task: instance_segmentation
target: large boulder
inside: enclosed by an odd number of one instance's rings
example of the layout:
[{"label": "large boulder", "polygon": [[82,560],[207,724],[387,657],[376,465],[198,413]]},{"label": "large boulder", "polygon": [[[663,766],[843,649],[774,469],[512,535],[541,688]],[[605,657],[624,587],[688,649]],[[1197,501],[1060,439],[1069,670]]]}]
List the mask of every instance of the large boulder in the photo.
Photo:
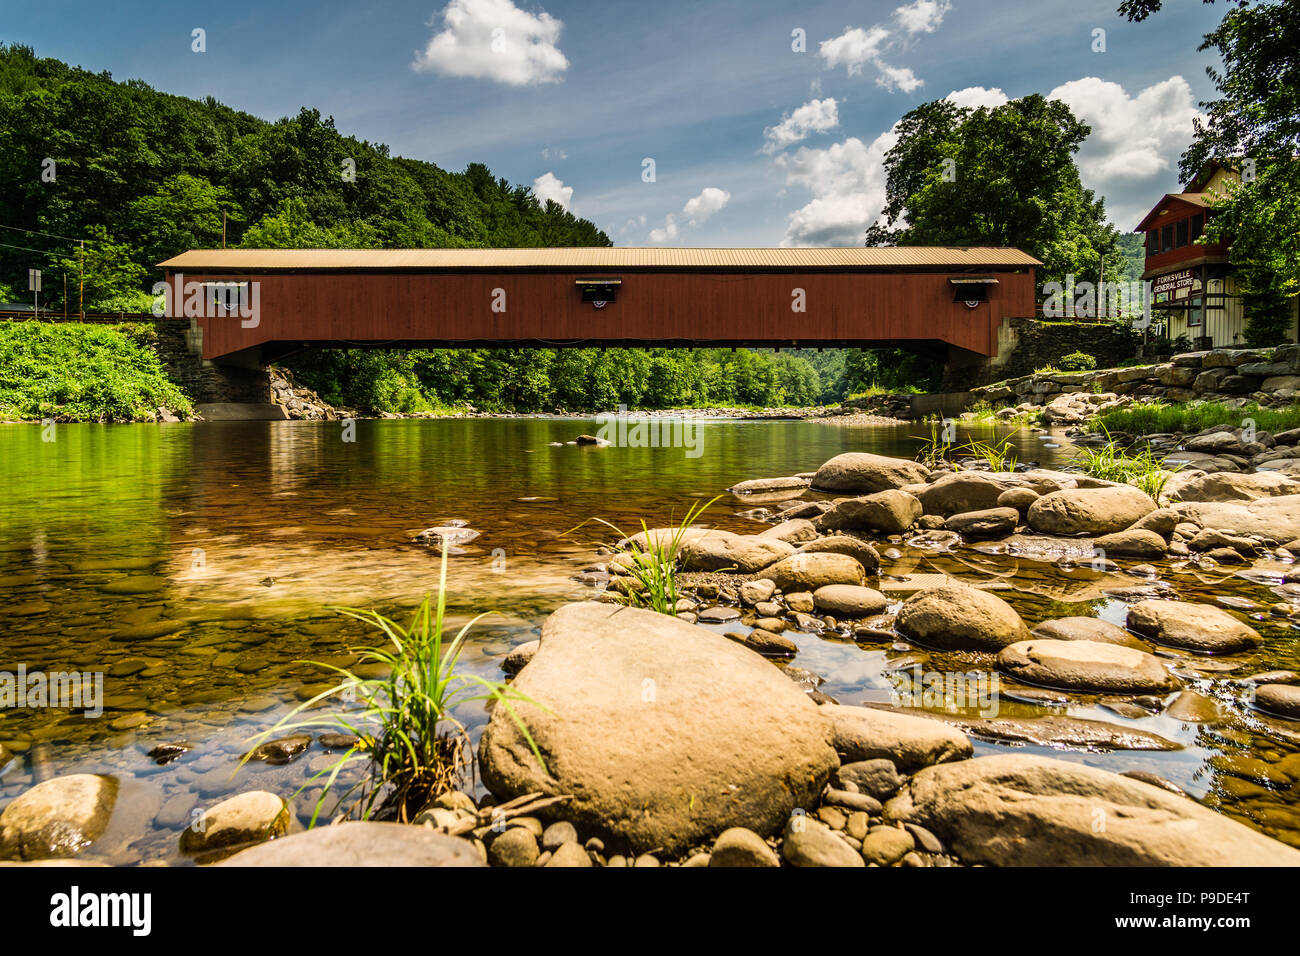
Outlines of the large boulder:
[{"label": "large boulder", "polygon": [[863,617],[879,613],[885,610],[888,604],[886,597],[878,591],[864,586],[835,584],[824,586],[813,592],[814,607],[818,612],[848,618]]},{"label": "large boulder", "polygon": [[797,550],[801,553],[833,553],[847,555],[857,560],[867,574],[875,574],[880,566],[880,555],[871,544],[859,538],[837,534],[818,538],[800,546]]},{"label": "large boulder", "polygon": [[818,532],[810,520],[800,517],[794,517],[768,528],[758,536],[767,539],[776,539],[794,545],[810,541],[818,537]]},{"label": "large boulder", "polygon": [[963,732],[940,721],[904,713],[894,709],[826,704],[820,710],[832,722],[834,747],[846,763],[883,759],[891,760],[899,769],[908,772],[937,763],[968,758],[973,750],[970,739]]},{"label": "large boulder", "polygon": [[429,827],[380,822],[351,821],[336,825],[317,828],[243,850],[216,864],[223,867],[478,867],[486,865],[473,844],[467,840],[439,833]]},{"label": "large boulder", "polygon": [[670,854],[707,842],[729,827],[745,826],[764,836],[775,833],[797,807],[813,808],[837,762],[828,721],[800,688],[760,656],[722,636],[670,617],[643,610],[590,602],[563,606],[545,621],[537,655],[516,679],[512,688],[530,700],[512,705],[547,761],[543,769],[507,708],[497,704],[478,748],[482,780],[493,793],[504,798],[535,792],[573,797],[554,811],[579,829],[639,852],[660,848]]},{"label": "large boulder", "polygon": [[921,502],[925,514],[946,517],[967,512],[987,510],[997,506],[999,497],[1013,486],[989,475],[975,472],[958,472],[943,476],[923,488],[909,489]]},{"label": "large boulder", "polygon": [[1124,693],[1145,694],[1166,692],[1176,688],[1177,682],[1157,657],[1146,652],[1112,643],[1103,643],[1084,640],[1068,641],[1045,639],[1032,639],[1005,647],[997,656],[998,669],[1024,683],[1072,690],[1116,694]]},{"label": "large boulder", "polygon": [[119,784],[115,777],[91,774],[73,774],[51,778],[30,788],[9,803],[0,815],[0,859],[39,860],[74,856],[98,839],[106,830],[116,804]]},{"label": "large boulder", "polygon": [[987,509],[954,515],[947,518],[944,525],[946,530],[953,531],[970,538],[1001,538],[1015,532],[1021,514],[1015,507],[996,507]]},{"label": "large boulder", "polygon": [[1230,653],[1247,649],[1256,645],[1261,639],[1259,633],[1224,610],[1211,605],[1189,602],[1158,600],[1147,600],[1131,605],[1127,615],[1127,624],[1130,629],[1158,644],[1205,654]]},{"label": "large boulder", "polygon": [[1265,497],[1249,502],[1181,502],[1173,507],[1184,519],[1205,528],[1210,528],[1241,535],[1254,535],[1280,542],[1287,542],[1300,538],[1300,494],[1276,497]]},{"label": "large boulder", "polygon": [[913,461],[857,452],[852,452],[839,455],[825,462],[817,471],[812,480],[812,487],[819,490],[855,492],[861,494],[869,494],[925,481],[929,472],[925,467]]},{"label": "large boulder", "polygon": [[1147,560],[1158,560],[1166,555],[1168,548],[1165,538],[1155,531],[1142,528],[1131,528],[1097,537],[1094,542],[1095,553],[1099,557],[1111,556],[1135,558]]},{"label": "large boulder", "polygon": [[1077,616],[1045,620],[1031,629],[1032,637],[1060,641],[1087,641],[1120,645],[1144,649],[1141,641],[1119,626],[1097,618]]},{"label": "large boulder", "polygon": [[908,530],[922,514],[921,504],[914,496],[899,490],[888,490],[865,496],[838,501],[831,510],[814,519],[814,526],[820,531],[854,530],[872,530],[892,535]]},{"label": "large boulder", "polygon": [[964,863],[1006,866],[1300,866],[1300,853],[1189,799],[1134,779],[1072,762],[1027,755],[998,755],[930,767],[917,773],[885,807],[886,820],[919,824],[937,835]]},{"label": "large boulder", "polygon": [[790,476],[786,477],[752,479],[741,481],[727,490],[733,494],[739,496],[750,494],[801,489],[807,488],[809,483],[807,479]]},{"label": "large boulder", "polygon": [[1040,497],[1028,508],[1027,519],[1032,529],[1040,533],[1062,535],[1104,535],[1124,530],[1158,507],[1156,503],[1142,491],[1130,486],[1118,485],[1104,488],[1081,488],[1058,491]]},{"label": "large boulder", "polygon": [[1009,645],[1029,639],[1029,631],[1014,608],[992,593],[960,583],[953,582],[917,592],[905,601],[894,624],[898,631],[924,645],[947,650],[969,649],[973,650],[998,651]]},{"label": "large boulder", "polygon": [[732,570],[744,574],[750,574],[793,554],[796,547],[779,538],[759,535],[742,535],[729,532],[716,531],[711,534],[700,536],[681,546],[679,555],[682,567],[690,571],[709,571]]},{"label": "large boulder", "polygon": [[826,585],[837,584],[864,585],[865,573],[863,566],[854,558],[848,555],[834,552],[799,552],[772,565],[762,571],[762,577],[771,580],[784,592],[814,591]]},{"label": "large boulder", "polygon": [[695,527],[680,528],[674,527],[666,527],[643,530],[619,542],[619,548],[630,548],[640,551],[664,551],[666,557],[670,557],[675,551],[700,538],[719,533],[714,529]]},{"label": "large boulder", "polygon": [[1284,475],[1271,471],[1246,474],[1227,472],[1198,475],[1178,488],[1177,497],[1183,502],[1247,502],[1269,497],[1300,494],[1300,483]]},{"label": "large boulder", "polygon": [[1267,712],[1293,720],[1300,720],[1300,687],[1286,684],[1261,684],[1256,688],[1254,702],[1256,707]]}]

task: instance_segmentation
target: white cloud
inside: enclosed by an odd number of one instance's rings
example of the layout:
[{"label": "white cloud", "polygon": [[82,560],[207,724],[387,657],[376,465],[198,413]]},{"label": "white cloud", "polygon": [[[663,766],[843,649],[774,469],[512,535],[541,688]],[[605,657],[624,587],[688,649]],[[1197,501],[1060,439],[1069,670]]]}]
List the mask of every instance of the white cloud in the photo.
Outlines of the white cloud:
[{"label": "white cloud", "polygon": [[574,190],[572,186],[567,186],[551,172],[547,172],[533,181],[533,191],[539,202],[544,206],[548,200],[556,202],[565,209],[569,210]]},{"label": "white cloud", "polygon": [[1176,75],[1131,95],[1119,84],[1090,76],[1063,84],[1046,95],[1062,101],[1093,130],[1076,157],[1084,184],[1106,197],[1108,216],[1123,230],[1131,229],[1162,193],[1178,190],[1177,163],[1179,156],[1193,138],[1193,120],[1199,116],[1190,86],[1182,77]]},{"label": "white cloud", "polygon": [[540,9],[534,14],[520,9],[510,0],[450,0],[442,14],[443,29],[434,35],[412,64],[416,71],[490,80],[510,85],[520,86],[560,81],[570,63],[557,46],[563,23]]},{"label": "white cloud", "polygon": [[731,197],[730,192],[716,187],[706,187],[700,194],[687,201],[683,208],[683,212],[688,218],[690,225],[695,226],[699,225],[726,206]]},{"label": "white cloud", "polygon": [[941,24],[946,14],[951,8],[951,0],[916,0],[912,3],[895,9],[895,16],[905,31],[910,34],[925,33],[933,33]]},{"label": "white cloud", "polygon": [[868,30],[857,28],[846,28],[845,32],[838,37],[823,41],[819,44],[819,55],[825,60],[828,67],[845,65],[849,76],[861,74],[866,65],[876,63],[882,54],[884,45],[890,36],[890,31],[880,26],[875,26]]},{"label": "white cloud", "polygon": [[902,67],[894,67],[883,63],[878,64],[879,74],[876,80],[877,85],[889,91],[900,90],[909,93],[914,91],[924,85],[922,80],[918,78],[910,68]]},{"label": "white cloud", "polygon": [[804,104],[783,118],[779,124],[764,129],[764,135],[767,140],[763,148],[764,152],[771,153],[803,140],[814,132],[825,132],[838,125],[838,105],[836,99],[828,97],[824,99],[814,99]]},{"label": "white cloud", "polygon": [[854,136],[821,150],[802,146],[792,155],[780,155],[775,163],[786,170],[786,184],[804,186],[812,192],[812,200],[789,216],[783,246],[832,245],[861,245],[865,230],[879,219],[885,200],[884,155],[898,139],[892,128],[868,144]]},{"label": "white cloud", "polygon": [[1008,103],[1010,98],[999,88],[970,87],[960,90],[951,91],[944,99],[960,107],[975,109],[981,107],[993,108]]},{"label": "white cloud", "polygon": [[548,146],[541,150],[541,155],[544,160],[558,160],[562,161],[568,158],[567,152],[561,148]]},{"label": "white cloud", "polygon": [[[690,226],[699,226],[726,206],[731,197],[731,192],[717,187],[706,187],[698,195],[687,200],[682,209],[681,215],[687,219]],[[653,229],[649,234],[649,242],[658,244],[678,239],[680,232],[679,216],[670,213],[666,215],[663,227]],[[640,217],[643,224],[645,217]]]},{"label": "white cloud", "polygon": [[907,48],[912,38],[923,33],[932,33],[938,28],[951,5],[950,0],[917,0],[913,3],[898,7],[894,12],[897,29],[879,24],[866,29],[848,26],[841,35],[821,42],[818,53],[828,67],[844,66],[849,76],[862,75],[869,65],[876,71],[876,84],[885,90],[912,93],[924,85],[911,68],[892,65],[887,59]]},{"label": "white cloud", "polygon": [[668,214],[665,218],[665,223],[663,227],[652,230],[649,235],[649,241],[652,243],[661,243],[676,239],[679,232],[674,214]]}]

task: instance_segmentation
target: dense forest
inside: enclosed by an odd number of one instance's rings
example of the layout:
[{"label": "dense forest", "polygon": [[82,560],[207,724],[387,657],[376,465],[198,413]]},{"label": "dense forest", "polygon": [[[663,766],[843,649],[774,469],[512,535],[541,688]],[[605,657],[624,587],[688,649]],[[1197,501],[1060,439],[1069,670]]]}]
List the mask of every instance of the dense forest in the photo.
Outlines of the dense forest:
[{"label": "dense forest", "polygon": [[[46,306],[62,308],[65,280],[73,309],[82,283],[87,311],[145,311],[158,262],[186,249],[222,245],[249,247],[333,247],[338,248],[606,246],[611,240],[597,226],[474,163],[456,174],[424,161],[391,156],[387,147],[346,136],[315,109],[271,123],[208,99],[200,101],[162,93],[137,80],[122,82],[34,54],[30,47],[0,45],[0,227],[0,301],[25,296],[27,268],[43,268]],[[535,411],[678,406],[808,404],[841,398],[873,378],[878,362],[872,353],[591,349],[481,350],[331,351],[306,354],[290,362],[300,379],[334,402],[363,409],[411,412],[466,403],[492,411]]]}]

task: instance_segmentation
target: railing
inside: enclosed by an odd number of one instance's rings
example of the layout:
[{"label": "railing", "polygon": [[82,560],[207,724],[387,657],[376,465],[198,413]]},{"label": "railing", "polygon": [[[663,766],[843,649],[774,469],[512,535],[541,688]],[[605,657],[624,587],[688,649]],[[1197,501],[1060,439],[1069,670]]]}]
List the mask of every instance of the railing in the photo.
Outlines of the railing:
[{"label": "railing", "polygon": [[140,321],[152,321],[156,318],[150,313],[117,312],[109,313],[102,312],[64,313],[60,311],[42,309],[39,313],[31,310],[0,310],[0,320],[8,321],[25,320],[56,323],[69,322],[115,324]]}]

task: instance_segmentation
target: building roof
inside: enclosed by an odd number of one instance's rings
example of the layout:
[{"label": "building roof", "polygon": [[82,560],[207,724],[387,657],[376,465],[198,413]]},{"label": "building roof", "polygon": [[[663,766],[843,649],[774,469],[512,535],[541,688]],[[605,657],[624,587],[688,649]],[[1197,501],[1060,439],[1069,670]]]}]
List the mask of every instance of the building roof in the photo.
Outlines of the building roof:
[{"label": "building roof", "polygon": [[1146,230],[1151,222],[1168,201],[1175,200],[1203,208],[1209,208],[1219,197],[1215,195],[1209,195],[1203,192],[1179,193],[1165,194],[1135,228],[1133,232],[1142,232]]},{"label": "building roof", "polygon": [[493,249],[204,249],[188,251],[158,264],[171,271],[388,270],[506,270],[709,269],[774,269],[815,270],[927,268],[1021,268],[1042,265],[1038,259],[1011,247],[928,247],[729,248],[621,247]]}]

